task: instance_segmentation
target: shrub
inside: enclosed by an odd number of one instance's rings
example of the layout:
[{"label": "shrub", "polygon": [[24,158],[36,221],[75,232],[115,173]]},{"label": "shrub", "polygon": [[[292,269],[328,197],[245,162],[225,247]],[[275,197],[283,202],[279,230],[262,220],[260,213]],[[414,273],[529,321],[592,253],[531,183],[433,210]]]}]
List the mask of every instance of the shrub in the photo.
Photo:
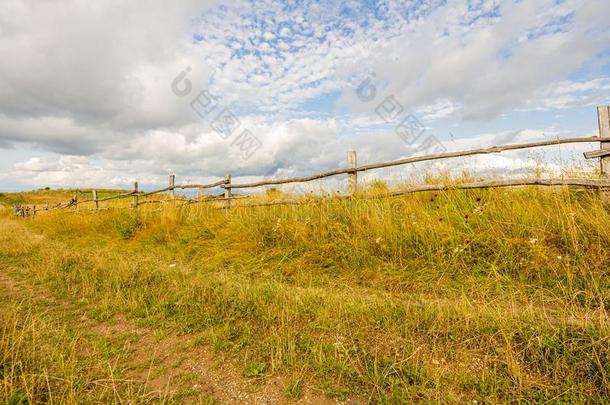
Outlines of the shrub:
[{"label": "shrub", "polygon": [[114,221],[114,227],[119,236],[123,239],[129,239],[133,237],[136,233],[142,226],[142,222],[139,217],[138,214],[130,211],[124,211],[119,214]]}]

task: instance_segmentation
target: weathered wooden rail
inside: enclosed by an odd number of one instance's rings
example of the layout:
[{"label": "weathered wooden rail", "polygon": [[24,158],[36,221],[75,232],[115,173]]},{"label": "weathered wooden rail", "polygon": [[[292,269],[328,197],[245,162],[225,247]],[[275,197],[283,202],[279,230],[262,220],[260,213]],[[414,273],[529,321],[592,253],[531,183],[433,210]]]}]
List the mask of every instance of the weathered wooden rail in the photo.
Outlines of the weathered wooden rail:
[{"label": "weathered wooden rail", "polygon": [[[117,199],[132,198],[131,208],[135,209],[144,204],[178,202],[182,205],[210,202],[224,202],[221,208],[263,206],[282,204],[298,204],[299,202],[292,200],[233,205],[230,201],[246,198],[250,196],[232,196],[232,190],[296,183],[308,182],[338,175],[348,175],[348,194],[340,197],[347,198],[358,193],[357,173],[378,169],[426,161],[495,153],[540,147],[576,143],[590,143],[599,142],[600,149],[584,153],[585,159],[600,159],[600,176],[599,180],[573,178],[551,179],[523,179],[496,181],[484,181],[451,185],[420,185],[389,193],[374,196],[375,198],[393,196],[426,191],[435,191],[453,189],[467,189],[522,186],[574,186],[603,189],[610,188],[610,106],[602,106],[597,108],[599,136],[578,137],[514,144],[412,157],[385,162],[375,163],[358,166],[355,151],[348,151],[347,167],[327,171],[307,176],[278,179],[270,179],[247,183],[232,183],[230,173],[222,179],[208,184],[175,184],[175,174],[170,174],[168,187],[146,192],[140,192],[136,181],[132,191],[98,199],[97,190],[92,191],[93,198],[79,199],[79,192],[75,194],[71,201],[53,206],[38,207],[29,205],[22,206],[15,212],[19,215],[33,215],[41,211],[50,211],[75,207],[77,211],[80,204],[94,203],[96,209],[100,209],[99,203]],[[207,189],[221,187],[224,191],[221,196],[192,199],[176,197],[175,189]],[[157,195],[169,192],[168,199],[144,200],[140,199],[149,196]]]}]

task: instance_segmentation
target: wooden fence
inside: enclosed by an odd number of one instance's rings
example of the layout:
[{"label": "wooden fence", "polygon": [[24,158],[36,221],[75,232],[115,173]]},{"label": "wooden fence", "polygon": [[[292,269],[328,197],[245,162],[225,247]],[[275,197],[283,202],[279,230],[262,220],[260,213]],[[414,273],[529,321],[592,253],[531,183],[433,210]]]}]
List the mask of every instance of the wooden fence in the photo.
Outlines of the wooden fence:
[{"label": "wooden fence", "polygon": [[[16,214],[24,216],[37,214],[37,212],[71,208],[79,209],[80,204],[93,204],[93,210],[105,209],[100,207],[100,202],[121,199],[131,198],[131,208],[136,209],[143,204],[160,203],[175,201],[183,205],[210,202],[222,202],[222,209],[232,208],[231,201],[252,197],[247,195],[237,196],[232,195],[233,190],[286,184],[308,182],[333,176],[348,175],[348,194],[337,197],[348,198],[358,193],[357,173],[371,170],[419,162],[477,155],[572,143],[599,143],[599,149],[584,153],[586,159],[600,159],[600,180],[569,178],[545,179],[526,179],[495,181],[484,181],[451,185],[424,185],[411,187],[401,190],[375,196],[375,198],[394,196],[425,191],[456,189],[468,189],[533,185],[542,186],[554,186],[567,185],[601,189],[610,187],[610,106],[602,106],[597,108],[599,131],[599,136],[570,138],[515,144],[413,157],[379,163],[358,166],[356,152],[350,150],[347,157],[347,167],[327,171],[309,176],[266,180],[247,183],[232,183],[231,175],[227,174],[223,179],[207,184],[175,184],[175,174],[170,174],[168,187],[148,192],[140,192],[136,181],[131,191],[99,199],[96,190],[92,190],[92,198],[78,199],[82,193],[77,192],[70,201],[52,206],[37,207],[33,205],[23,205],[16,208]],[[194,199],[175,196],[175,189],[208,189],[218,187],[224,190],[223,195]],[[236,207],[246,207],[285,204],[300,204],[294,200],[232,205]],[[145,197],[157,196],[163,193],[169,193],[168,199],[144,200]]]}]

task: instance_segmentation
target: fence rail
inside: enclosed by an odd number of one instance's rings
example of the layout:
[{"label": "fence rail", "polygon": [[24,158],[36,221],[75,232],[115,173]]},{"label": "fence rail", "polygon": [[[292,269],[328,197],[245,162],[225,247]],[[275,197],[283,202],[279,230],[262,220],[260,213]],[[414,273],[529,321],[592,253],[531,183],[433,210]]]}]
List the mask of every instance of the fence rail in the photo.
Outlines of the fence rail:
[{"label": "fence rail", "polygon": [[[16,207],[16,214],[24,216],[42,211],[49,211],[70,208],[89,203],[95,203],[95,209],[100,209],[98,203],[118,199],[132,198],[131,207],[135,209],[144,204],[163,203],[171,201],[182,201],[182,205],[210,202],[224,202],[222,209],[228,209],[233,206],[238,207],[264,206],[282,204],[299,204],[293,200],[236,205],[232,205],[230,201],[246,198],[250,196],[232,196],[232,190],[312,181],[338,175],[348,174],[348,195],[342,195],[341,198],[348,198],[358,193],[357,173],[371,170],[427,161],[470,156],[541,147],[574,143],[588,143],[599,142],[600,149],[583,153],[586,159],[599,159],[601,176],[600,180],[582,179],[526,179],[495,181],[484,181],[451,185],[422,185],[380,195],[374,197],[388,197],[424,191],[435,191],[453,189],[468,189],[517,186],[558,186],[563,185],[593,188],[610,188],[610,106],[602,106],[597,108],[599,136],[578,137],[514,144],[412,157],[385,162],[375,163],[358,166],[356,162],[356,151],[348,151],[348,167],[331,170],[303,177],[265,180],[247,183],[232,183],[230,173],[222,179],[208,184],[175,184],[175,174],[170,174],[168,187],[146,192],[139,192],[137,181],[132,191],[98,199],[96,190],[92,190],[93,198],[78,199],[78,191],[71,201],[53,206],[38,207],[25,205]],[[216,187],[224,189],[223,195],[201,199],[176,198],[175,189],[207,189]],[[169,191],[169,199],[145,200],[139,198],[161,194]]]}]

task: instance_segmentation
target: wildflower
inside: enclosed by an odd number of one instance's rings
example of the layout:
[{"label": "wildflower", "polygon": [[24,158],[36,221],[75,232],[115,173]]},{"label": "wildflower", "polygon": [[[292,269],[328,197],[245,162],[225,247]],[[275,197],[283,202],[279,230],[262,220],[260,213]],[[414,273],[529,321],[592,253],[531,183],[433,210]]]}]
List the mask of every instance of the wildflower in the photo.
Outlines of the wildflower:
[{"label": "wildflower", "polygon": [[538,239],[536,238],[530,238],[529,242],[532,244],[536,244],[538,241]]},{"label": "wildflower", "polygon": [[382,238],[381,237],[377,237],[379,238],[376,238],[375,243],[378,244],[381,242]]},{"label": "wildflower", "polygon": [[337,348],[342,347],[343,347],[344,342],[345,338],[342,336],[337,336],[335,341],[333,345]]},{"label": "wildflower", "polygon": [[169,268],[173,268],[176,267],[176,264],[174,263],[170,264],[169,263]]},{"label": "wildflower", "polygon": [[557,258],[558,260],[562,260],[564,258],[560,255],[558,255]]}]

